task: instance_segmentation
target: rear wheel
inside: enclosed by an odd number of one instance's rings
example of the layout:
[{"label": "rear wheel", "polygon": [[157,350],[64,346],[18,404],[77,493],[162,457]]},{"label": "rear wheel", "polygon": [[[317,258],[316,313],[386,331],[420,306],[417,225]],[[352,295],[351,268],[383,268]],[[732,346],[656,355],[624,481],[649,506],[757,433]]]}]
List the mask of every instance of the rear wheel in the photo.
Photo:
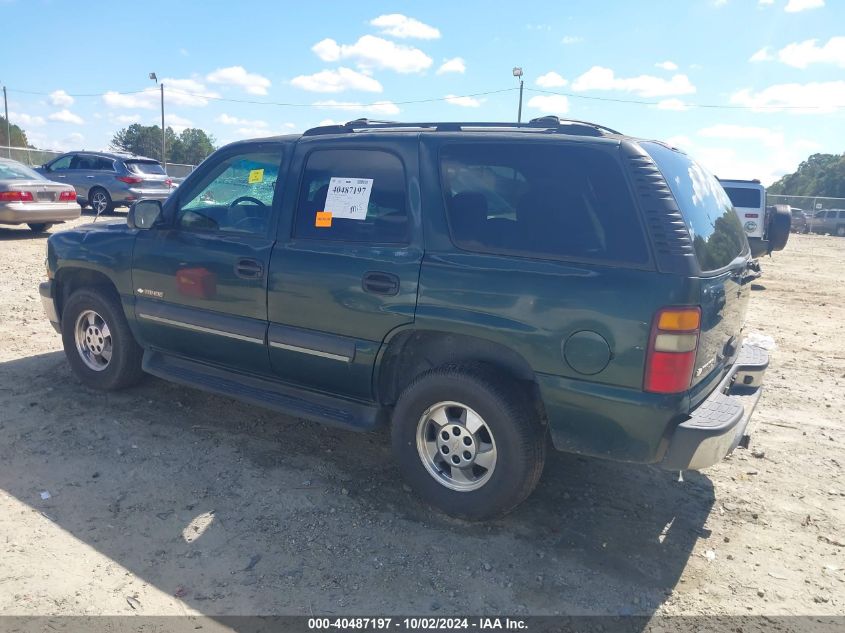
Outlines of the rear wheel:
[{"label": "rear wheel", "polygon": [[536,418],[536,409],[525,388],[517,382],[504,377],[487,365],[472,363],[437,368],[418,377],[401,395],[393,413],[392,436],[394,453],[403,476],[409,484],[425,501],[451,515],[472,520],[481,520],[505,514],[522,502],[535,488],[541,474],[545,458],[545,429]]},{"label": "rear wheel", "polygon": [[836,231],[836,235],[841,237],[845,236],[845,225],[838,225]]},{"label": "rear wheel", "polygon": [[50,229],[54,225],[51,223],[29,223],[28,226],[30,230],[36,233],[41,233],[45,232]]},{"label": "rear wheel", "polygon": [[108,192],[104,189],[100,187],[94,187],[89,194],[89,204],[97,215],[108,214],[114,210],[114,205]]},{"label": "rear wheel", "polygon": [[105,390],[117,390],[136,383],[144,376],[141,368],[142,350],[133,337],[118,299],[110,292],[96,288],[79,290],[73,293],[64,305],[61,318],[61,327],[64,350],[73,371],[84,384],[93,388]]}]

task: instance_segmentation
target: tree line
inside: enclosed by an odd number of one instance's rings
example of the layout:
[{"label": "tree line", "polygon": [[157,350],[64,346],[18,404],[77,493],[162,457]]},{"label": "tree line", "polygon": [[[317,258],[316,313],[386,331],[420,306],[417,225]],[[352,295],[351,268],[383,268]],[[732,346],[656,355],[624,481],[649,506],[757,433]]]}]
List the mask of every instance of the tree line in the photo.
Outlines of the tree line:
[{"label": "tree line", "polygon": [[832,154],[814,154],[800,164],[796,171],[783,177],[766,189],[771,194],[801,196],[837,197],[845,198],[845,153],[840,155]]}]

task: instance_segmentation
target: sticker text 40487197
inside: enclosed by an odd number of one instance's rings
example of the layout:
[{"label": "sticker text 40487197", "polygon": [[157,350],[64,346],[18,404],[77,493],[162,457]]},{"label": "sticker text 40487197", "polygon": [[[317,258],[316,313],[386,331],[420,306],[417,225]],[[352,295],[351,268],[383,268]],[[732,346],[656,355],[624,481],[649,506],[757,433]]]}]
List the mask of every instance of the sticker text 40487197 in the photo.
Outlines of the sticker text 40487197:
[{"label": "sticker text 40487197", "polygon": [[329,187],[323,211],[331,212],[333,218],[340,218],[356,220],[365,220],[369,204],[374,179],[331,177]]}]

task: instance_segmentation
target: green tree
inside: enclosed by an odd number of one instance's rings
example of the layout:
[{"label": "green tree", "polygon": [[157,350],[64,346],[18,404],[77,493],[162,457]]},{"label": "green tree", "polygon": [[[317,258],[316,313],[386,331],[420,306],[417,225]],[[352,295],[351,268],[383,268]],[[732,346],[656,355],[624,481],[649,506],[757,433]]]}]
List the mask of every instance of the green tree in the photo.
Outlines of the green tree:
[{"label": "green tree", "polygon": [[840,155],[830,154],[813,154],[800,164],[797,170],[791,174],[787,174],[767,188],[767,192],[771,194],[802,196],[816,196],[845,197],[845,154]]},{"label": "green tree", "polygon": [[0,114],[0,145],[4,146],[21,147],[30,147],[25,131],[17,125],[12,123],[10,127],[11,143],[7,135],[7,122],[5,117]]},{"label": "green tree", "polygon": [[195,165],[199,163],[215,150],[215,140],[213,136],[207,134],[204,130],[197,128],[187,128],[176,138],[168,154],[169,162]]},{"label": "green tree", "polygon": [[[122,129],[115,133],[110,144],[113,149],[124,151],[161,160],[161,129],[158,125],[146,126],[136,123]],[[165,138],[169,156],[177,137],[172,128],[168,127],[165,133]]]}]

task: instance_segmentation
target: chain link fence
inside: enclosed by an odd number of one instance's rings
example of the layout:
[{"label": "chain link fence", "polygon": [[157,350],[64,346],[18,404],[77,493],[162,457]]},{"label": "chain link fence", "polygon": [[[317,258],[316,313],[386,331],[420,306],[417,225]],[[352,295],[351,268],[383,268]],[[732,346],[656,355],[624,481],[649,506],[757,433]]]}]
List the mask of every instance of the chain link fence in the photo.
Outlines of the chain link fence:
[{"label": "chain link fence", "polygon": [[[0,156],[12,159],[30,166],[40,166],[65,153],[51,150],[46,150],[16,147],[0,146]],[[173,178],[182,179],[192,172],[196,165],[179,164],[175,163],[166,163],[165,167],[167,174]]]},{"label": "chain link fence", "polygon": [[[845,235],[845,198],[814,196],[793,196],[774,194],[767,194],[767,205],[785,205],[791,207],[793,218],[793,228],[798,231],[815,233],[841,235]],[[797,210],[803,211],[804,221],[801,220]]]}]

